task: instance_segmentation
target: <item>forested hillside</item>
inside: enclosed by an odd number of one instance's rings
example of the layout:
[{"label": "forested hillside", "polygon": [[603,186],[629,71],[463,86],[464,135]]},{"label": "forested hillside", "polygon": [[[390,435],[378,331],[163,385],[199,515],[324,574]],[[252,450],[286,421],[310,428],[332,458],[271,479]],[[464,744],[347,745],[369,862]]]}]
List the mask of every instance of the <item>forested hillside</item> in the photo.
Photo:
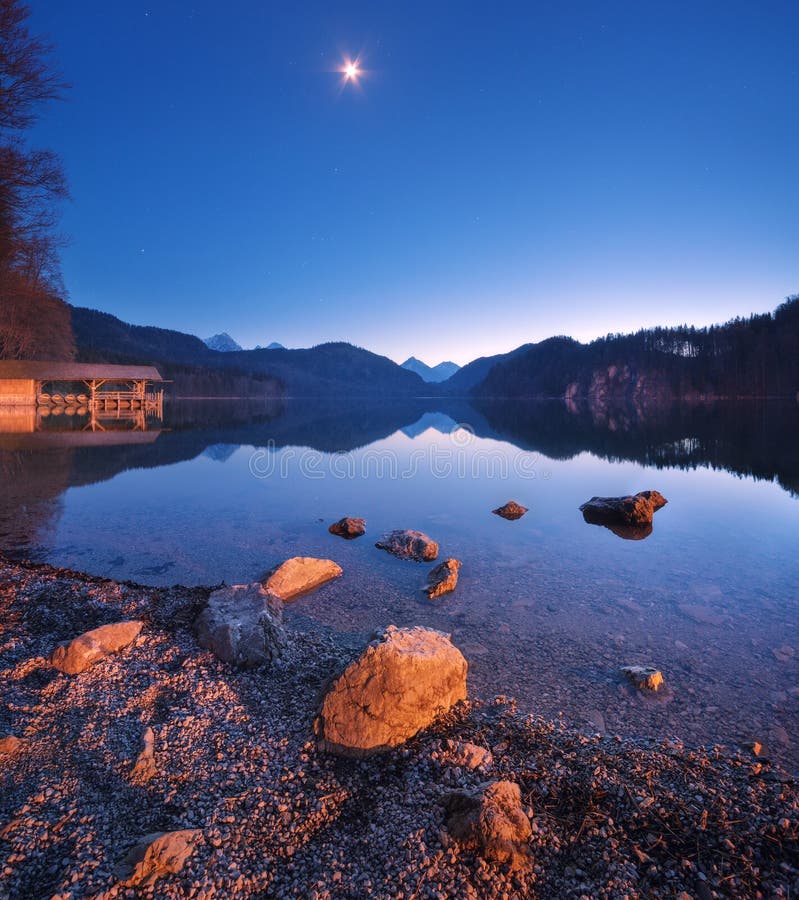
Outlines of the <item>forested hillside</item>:
[{"label": "forested hillside", "polygon": [[791,397],[799,392],[799,296],[793,296],[773,312],[703,328],[689,326],[646,329],[627,335],[609,335],[585,345],[566,337],[550,338],[503,359],[498,359],[472,393],[486,397],[552,397],[631,400],[667,400],[676,398],[757,397]]}]

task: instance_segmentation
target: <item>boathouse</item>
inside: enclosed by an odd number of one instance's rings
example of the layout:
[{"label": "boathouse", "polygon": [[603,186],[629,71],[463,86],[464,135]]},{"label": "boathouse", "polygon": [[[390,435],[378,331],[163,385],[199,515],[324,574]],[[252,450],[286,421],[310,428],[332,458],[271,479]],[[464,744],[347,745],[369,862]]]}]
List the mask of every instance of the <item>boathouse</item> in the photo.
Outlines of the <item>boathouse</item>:
[{"label": "boathouse", "polygon": [[85,363],[34,361],[0,360],[0,406],[25,406],[44,407],[73,406],[110,409],[150,409],[161,412],[163,400],[162,386],[164,381],[156,367]]}]

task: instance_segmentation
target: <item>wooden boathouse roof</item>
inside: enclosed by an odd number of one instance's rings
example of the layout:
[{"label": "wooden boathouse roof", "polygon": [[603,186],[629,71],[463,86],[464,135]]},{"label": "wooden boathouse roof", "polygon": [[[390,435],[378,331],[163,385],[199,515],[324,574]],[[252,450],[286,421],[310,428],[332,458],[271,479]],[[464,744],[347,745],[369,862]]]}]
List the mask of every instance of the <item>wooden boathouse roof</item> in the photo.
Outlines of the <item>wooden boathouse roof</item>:
[{"label": "wooden boathouse roof", "polygon": [[130,381],[164,382],[162,376],[155,367],[148,366],[121,365],[51,361],[0,360],[0,380],[9,379],[31,379],[41,381],[85,381],[100,380],[125,382]]}]

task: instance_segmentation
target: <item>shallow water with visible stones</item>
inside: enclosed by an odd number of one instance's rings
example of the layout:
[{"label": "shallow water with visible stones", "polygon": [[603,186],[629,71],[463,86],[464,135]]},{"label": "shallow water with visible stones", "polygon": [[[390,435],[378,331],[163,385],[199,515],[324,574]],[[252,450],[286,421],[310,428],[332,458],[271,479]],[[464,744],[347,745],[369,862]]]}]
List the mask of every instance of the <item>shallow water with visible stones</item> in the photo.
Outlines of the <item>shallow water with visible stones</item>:
[{"label": "shallow water with visible stones", "polygon": [[[23,436],[0,436],[4,489],[0,512],[0,550],[106,576],[156,585],[252,582],[288,556],[331,557],[345,569],[343,578],[290,606],[287,617],[304,628],[361,639],[389,623],[430,625],[450,633],[469,661],[471,687],[481,696],[507,692],[535,714],[563,717],[575,727],[628,736],[678,737],[690,744],[761,742],[769,755],[795,768],[799,762],[799,570],[795,536],[799,531],[799,502],[787,487],[798,482],[791,456],[795,411],[745,409],[734,414],[693,414],[663,423],[593,415],[592,419],[519,409],[517,418],[439,400],[425,407],[336,412],[295,404],[278,413],[210,426],[201,415],[137,444],[61,446],[52,431],[50,444],[27,446]],[[608,529],[584,523],[577,507],[592,496],[621,494],[652,488],[664,494],[670,503],[655,514],[653,532],[643,540],[623,540]],[[423,530],[440,544],[439,560],[453,555],[463,563],[456,592],[431,602],[421,593],[429,566],[395,559],[373,547],[382,532],[396,527]],[[617,673],[627,664],[653,664],[663,671],[667,686],[656,695],[641,694]],[[347,542],[328,533],[328,525],[344,516],[366,518],[366,536]],[[505,521],[490,511],[512,498],[530,509],[519,521]]]}]

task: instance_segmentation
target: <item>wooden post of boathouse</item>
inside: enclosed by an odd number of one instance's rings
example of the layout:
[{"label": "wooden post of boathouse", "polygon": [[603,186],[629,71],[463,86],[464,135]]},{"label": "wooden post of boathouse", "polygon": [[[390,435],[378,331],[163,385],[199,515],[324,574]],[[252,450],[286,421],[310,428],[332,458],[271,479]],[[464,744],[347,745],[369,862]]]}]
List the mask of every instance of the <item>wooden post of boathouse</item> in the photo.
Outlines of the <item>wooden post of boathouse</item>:
[{"label": "wooden post of boathouse", "polygon": [[63,362],[0,360],[0,407],[72,408],[85,411],[142,411],[162,415],[163,407],[163,385],[165,381],[155,367]]}]

